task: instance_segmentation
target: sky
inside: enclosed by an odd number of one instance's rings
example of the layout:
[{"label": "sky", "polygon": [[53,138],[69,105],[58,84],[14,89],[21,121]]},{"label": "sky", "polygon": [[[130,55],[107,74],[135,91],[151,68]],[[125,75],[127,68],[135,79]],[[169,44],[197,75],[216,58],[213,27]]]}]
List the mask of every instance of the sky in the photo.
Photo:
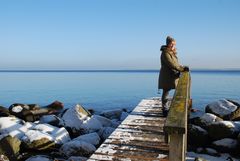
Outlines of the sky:
[{"label": "sky", "polygon": [[181,64],[187,65],[192,69],[240,69],[240,0],[120,0],[14,0],[0,0],[0,70],[12,70],[65,69],[69,70],[74,69],[82,70],[87,69],[159,69],[160,65],[160,46],[165,44],[165,40],[168,35],[174,37],[177,42],[178,57]]}]

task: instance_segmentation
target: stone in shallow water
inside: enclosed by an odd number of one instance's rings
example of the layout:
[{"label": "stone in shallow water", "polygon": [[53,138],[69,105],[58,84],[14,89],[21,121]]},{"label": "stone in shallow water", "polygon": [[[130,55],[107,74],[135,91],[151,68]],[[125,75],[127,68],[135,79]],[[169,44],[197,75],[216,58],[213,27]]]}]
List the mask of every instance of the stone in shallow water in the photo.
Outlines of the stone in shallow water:
[{"label": "stone in shallow water", "polygon": [[240,106],[237,106],[236,103],[234,103],[226,99],[222,99],[211,103],[207,105],[205,109],[206,113],[211,113],[216,115],[225,120],[232,120],[240,118]]},{"label": "stone in shallow water", "polygon": [[121,115],[123,111],[120,109],[116,109],[114,110],[109,110],[103,111],[100,115],[112,120],[112,119],[116,119],[120,120]]}]

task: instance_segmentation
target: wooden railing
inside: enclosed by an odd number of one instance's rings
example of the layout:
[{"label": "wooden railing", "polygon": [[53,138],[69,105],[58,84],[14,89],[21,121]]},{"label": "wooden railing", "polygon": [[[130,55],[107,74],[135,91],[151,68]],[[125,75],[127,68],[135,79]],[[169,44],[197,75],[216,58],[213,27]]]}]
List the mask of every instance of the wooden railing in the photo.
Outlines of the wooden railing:
[{"label": "wooden railing", "polygon": [[189,72],[183,72],[180,77],[179,80],[177,87],[175,91],[167,118],[164,127],[164,131],[166,134],[168,138],[169,146],[169,160],[172,161],[185,161],[186,150],[187,146],[187,128],[188,112],[190,108],[191,104],[190,93],[191,80]]}]

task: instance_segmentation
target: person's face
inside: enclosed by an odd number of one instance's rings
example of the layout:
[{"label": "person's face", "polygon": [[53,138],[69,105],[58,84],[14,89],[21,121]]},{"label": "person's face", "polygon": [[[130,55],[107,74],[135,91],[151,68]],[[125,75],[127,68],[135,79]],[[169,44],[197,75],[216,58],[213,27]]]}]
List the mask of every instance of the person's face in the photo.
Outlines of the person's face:
[{"label": "person's face", "polygon": [[169,49],[170,47],[173,51],[174,50],[176,46],[176,42],[174,41],[172,41],[169,45]]}]

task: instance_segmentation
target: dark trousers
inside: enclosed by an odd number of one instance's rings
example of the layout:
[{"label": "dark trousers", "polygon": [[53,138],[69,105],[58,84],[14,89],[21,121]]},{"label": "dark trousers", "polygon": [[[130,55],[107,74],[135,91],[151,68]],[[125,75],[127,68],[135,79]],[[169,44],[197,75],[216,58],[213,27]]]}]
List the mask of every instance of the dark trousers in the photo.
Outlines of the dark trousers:
[{"label": "dark trousers", "polygon": [[166,106],[168,101],[168,97],[170,90],[171,89],[163,89],[162,98],[162,105],[163,109],[164,109],[168,108]]}]

